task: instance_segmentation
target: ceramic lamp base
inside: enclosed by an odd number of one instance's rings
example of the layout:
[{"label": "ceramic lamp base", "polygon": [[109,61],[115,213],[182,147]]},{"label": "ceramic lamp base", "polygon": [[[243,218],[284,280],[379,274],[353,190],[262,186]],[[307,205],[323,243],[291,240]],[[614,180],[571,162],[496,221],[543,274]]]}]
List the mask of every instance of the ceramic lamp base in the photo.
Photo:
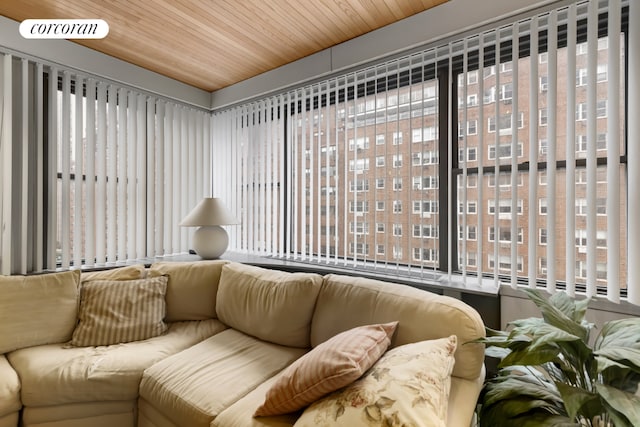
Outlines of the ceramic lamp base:
[{"label": "ceramic lamp base", "polygon": [[203,259],[215,259],[220,257],[226,250],[228,246],[228,235],[225,229],[220,226],[200,226],[194,233],[192,242],[194,251]]}]

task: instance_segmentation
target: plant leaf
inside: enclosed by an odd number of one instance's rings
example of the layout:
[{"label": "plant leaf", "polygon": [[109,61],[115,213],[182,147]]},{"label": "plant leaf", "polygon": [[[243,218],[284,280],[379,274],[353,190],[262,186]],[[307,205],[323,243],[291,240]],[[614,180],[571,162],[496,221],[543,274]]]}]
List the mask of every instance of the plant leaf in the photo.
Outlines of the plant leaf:
[{"label": "plant leaf", "polygon": [[640,349],[640,318],[627,318],[625,319],[615,320],[607,322],[604,324],[600,335],[596,341],[594,348],[598,350],[609,347],[624,347],[636,349]]},{"label": "plant leaf", "polygon": [[640,426],[640,397],[634,395],[603,384],[596,384],[596,389],[606,402],[606,403],[626,417],[629,421],[631,426]]},{"label": "plant leaf", "polygon": [[591,393],[581,388],[575,387],[565,383],[557,382],[556,385],[559,392],[562,397],[566,409],[570,419],[576,419],[577,414],[585,415],[585,408],[588,408],[589,413],[593,412],[596,414],[602,413],[602,406],[598,395],[594,393]]},{"label": "plant leaf", "polygon": [[505,357],[510,353],[511,353],[511,350],[505,348],[495,347],[489,347],[485,349],[485,356],[491,357],[499,359],[503,359]]},{"label": "plant leaf", "polygon": [[640,373],[640,349],[621,347],[608,346],[608,347],[600,349],[593,353],[598,357],[599,365],[600,367],[600,358],[606,358],[619,364],[627,367],[636,372]]},{"label": "plant leaf", "polygon": [[587,308],[592,298],[588,298],[580,300],[573,299],[564,292],[558,292],[553,294],[552,294],[548,301],[562,312],[569,318],[578,323],[582,322],[586,313]]},{"label": "plant leaf", "polygon": [[502,359],[498,366],[501,368],[514,365],[529,365],[538,366],[556,360],[560,351],[558,347],[546,344],[532,350],[528,348],[521,349],[512,351],[512,352]]},{"label": "plant leaf", "polygon": [[588,343],[589,333],[589,329],[585,327],[579,322],[574,321],[571,317],[567,316],[562,310],[556,307],[546,299],[542,295],[540,291],[532,289],[522,289],[541,311],[543,319],[548,323],[569,333],[578,337]]},{"label": "plant leaf", "polygon": [[529,373],[521,372],[517,373],[501,371],[501,376],[495,378],[485,384],[481,401],[482,405],[490,405],[503,400],[508,400],[514,398],[525,397],[547,401],[555,405],[561,405],[560,396],[553,383],[544,380]]},{"label": "plant leaf", "polygon": [[533,350],[548,344],[554,344],[560,342],[581,341],[580,337],[576,336],[554,326],[547,324],[543,324],[538,327],[534,334],[530,348],[530,350]]}]

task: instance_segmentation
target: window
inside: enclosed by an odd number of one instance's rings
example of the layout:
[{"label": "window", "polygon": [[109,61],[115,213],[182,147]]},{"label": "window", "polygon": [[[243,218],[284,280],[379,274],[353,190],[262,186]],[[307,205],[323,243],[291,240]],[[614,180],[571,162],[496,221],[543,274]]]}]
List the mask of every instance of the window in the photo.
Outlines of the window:
[{"label": "window", "polygon": [[[512,210],[512,201],[500,199],[498,205],[499,206],[498,213],[500,218],[511,218]],[[490,199],[488,205],[488,212],[491,216],[496,214],[496,202],[494,199]],[[521,216],[522,212],[523,200],[518,198],[517,203],[517,214]]]},{"label": "window", "polygon": [[385,231],[385,223],[381,222],[377,223],[376,224],[376,232],[379,233],[384,233]]},{"label": "window", "polygon": [[[627,238],[627,123],[627,87],[627,16],[623,17],[621,31],[607,40],[621,44],[597,54],[598,79],[596,104],[588,114],[586,104],[595,76],[584,77],[588,59],[579,52],[569,76],[572,37],[566,38],[566,8],[576,7],[578,53],[582,43],[594,34],[601,39],[609,31],[605,1],[595,24],[585,14],[587,2],[563,4],[559,12],[558,32],[548,32],[550,6],[539,16],[527,16],[517,23],[501,22],[501,29],[483,27],[483,38],[476,34],[406,57],[395,57],[326,81],[315,81],[275,99],[272,113],[261,117],[282,117],[286,127],[270,151],[259,145],[249,153],[287,153],[277,170],[285,169],[287,175],[267,186],[252,182],[241,185],[235,206],[244,214],[242,232],[265,220],[260,217],[265,192],[281,205],[283,220],[270,222],[287,231],[285,248],[274,252],[281,257],[287,250],[305,260],[324,259],[316,229],[335,225],[340,242],[335,244],[337,261],[384,270],[386,262],[402,266],[396,270],[421,275],[420,268],[429,265],[429,274],[467,275],[470,284],[478,277],[497,277],[498,282],[509,283],[512,268],[519,283],[547,278],[527,276],[553,260],[540,261],[554,248],[553,272],[558,283],[569,283],[575,266],[566,266],[566,248],[575,247],[577,261],[583,259],[566,218],[574,220],[576,229],[586,228],[587,221],[603,232],[612,218],[619,219],[620,245],[618,285],[626,286]],[[338,235],[349,227],[348,222],[382,223],[386,232],[360,240]],[[222,134],[215,140],[234,154],[238,147],[252,148],[263,130],[246,127],[231,135],[241,144],[231,147]],[[553,94],[549,90],[553,72],[547,64],[551,58],[545,51],[531,56],[534,39],[543,51],[552,43],[557,44],[558,73]],[[372,259],[345,250],[352,243],[368,243],[377,254],[376,245],[385,243],[385,254]],[[320,149],[309,135],[324,132],[318,144],[337,146],[336,156],[313,156]],[[613,115],[606,111],[607,99],[620,103],[620,126],[610,126]],[[597,140],[596,162],[586,157],[594,155],[582,138],[588,127]],[[608,212],[606,201],[613,191],[621,193],[619,210]],[[567,92],[575,90],[576,115],[565,106]],[[592,165],[616,182],[601,182],[601,174],[583,173]],[[320,205],[333,206],[335,215],[325,218],[319,215]],[[256,249],[236,234],[239,249],[255,253]],[[555,236],[542,249],[540,228]],[[256,163],[251,156],[238,160],[239,169]],[[321,187],[336,187],[335,195],[318,195]],[[565,139],[570,125],[575,129],[576,141]],[[404,226],[402,236],[393,236],[395,223]],[[531,20],[538,20],[538,31],[529,35]],[[376,191],[365,192],[363,180],[375,185]],[[509,31],[522,32],[518,38],[503,38]],[[314,118],[324,114],[324,121],[313,129]],[[539,246],[535,258],[528,254],[531,245]],[[620,82],[621,87],[610,94],[609,84]],[[338,121],[332,116],[342,110],[348,113]],[[232,109],[236,117],[243,117],[243,109]],[[310,150],[312,159],[305,163],[304,151]],[[579,200],[595,200],[588,209]],[[376,167],[369,170],[369,158],[375,158]],[[321,175],[322,167],[335,173]],[[576,286],[582,287],[587,280],[579,279]],[[298,122],[308,124],[298,131]],[[482,51],[484,63],[477,62]],[[304,227],[311,222],[308,235]],[[368,137],[372,146],[365,149]],[[348,192],[351,181],[355,191]],[[352,139],[354,151],[348,151]],[[611,167],[620,168],[612,175]]]},{"label": "window", "polygon": [[[499,133],[502,135],[507,135],[511,134],[512,130],[512,115],[510,114],[500,115],[499,124]],[[496,121],[495,116],[488,118],[488,131],[491,133],[496,132]],[[520,112],[518,117],[517,128],[520,129],[524,127],[524,113]]]},{"label": "window", "polygon": [[369,202],[367,201],[357,200],[359,201],[351,201],[349,204],[349,211],[352,212],[360,213],[364,213],[369,211]]},{"label": "window", "polygon": [[359,191],[357,192],[369,191],[369,181],[366,179],[358,179],[358,180],[350,182],[350,192]]},{"label": "window", "polygon": [[393,236],[397,237],[401,237],[402,235],[402,224],[393,224],[392,231],[393,229]]},{"label": "window", "polygon": [[368,170],[369,168],[369,160],[368,158],[365,158],[361,159],[349,160],[349,170],[352,171],[356,170],[359,171],[364,170]]},{"label": "window", "polygon": [[361,137],[356,140],[350,139],[349,142],[349,151],[353,151],[356,150],[360,151],[369,148],[369,138],[367,137]]},{"label": "window", "polygon": [[546,245],[547,243],[547,229],[543,228],[539,229],[539,244],[542,245]]},{"label": "window", "polygon": [[396,191],[401,191],[402,189],[402,178],[400,177],[394,177],[393,180],[393,190]]},{"label": "window", "polygon": [[349,230],[351,234],[369,234],[369,224],[365,222],[355,222],[357,223],[350,222],[349,225]]},{"label": "window", "polygon": [[547,92],[548,88],[548,76],[541,76],[539,79],[539,89],[541,93]]},{"label": "window", "polygon": [[[497,151],[500,159],[510,159],[512,156],[513,147],[511,143],[506,143],[499,146]],[[488,145],[488,158],[493,161],[496,157],[496,145]],[[519,142],[516,147],[517,147],[517,157],[523,157],[523,143]]]}]

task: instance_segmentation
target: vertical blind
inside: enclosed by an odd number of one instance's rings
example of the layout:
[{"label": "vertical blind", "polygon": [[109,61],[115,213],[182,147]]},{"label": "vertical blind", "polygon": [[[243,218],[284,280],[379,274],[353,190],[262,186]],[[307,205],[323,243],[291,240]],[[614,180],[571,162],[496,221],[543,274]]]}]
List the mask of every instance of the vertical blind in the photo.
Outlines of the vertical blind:
[{"label": "vertical blind", "polygon": [[209,113],[68,70],[5,53],[0,55],[2,62],[2,167],[0,271],[4,274],[23,273],[61,268],[115,265],[141,259],[186,252],[189,247],[189,230],[178,227],[179,222],[201,198],[211,194],[211,122]]},{"label": "vertical blind", "polygon": [[624,295],[637,305],[640,299],[635,261],[640,253],[629,232],[637,228],[638,202],[631,188],[638,185],[637,166],[626,161],[637,149],[637,131],[625,124],[638,98],[626,76],[638,69],[631,56],[638,41],[634,35],[634,11],[625,0],[574,2],[400,58],[215,113],[213,117],[213,142],[217,152],[213,187],[242,217],[242,225],[231,229],[233,250],[433,280],[460,281],[467,287],[505,284],[566,290],[572,295],[581,290],[592,297],[604,289],[609,300],[618,301]]}]

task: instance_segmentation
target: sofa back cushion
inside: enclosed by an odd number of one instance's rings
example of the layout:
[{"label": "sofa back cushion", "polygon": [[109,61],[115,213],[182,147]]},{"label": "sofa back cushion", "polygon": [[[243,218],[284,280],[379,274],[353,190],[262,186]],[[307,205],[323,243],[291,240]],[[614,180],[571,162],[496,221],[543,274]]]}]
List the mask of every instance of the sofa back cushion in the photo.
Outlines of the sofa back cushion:
[{"label": "sofa back cushion", "polygon": [[454,376],[475,380],[481,373],[484,361],[484,347],[480,344],[464,344],[485,334],[484,324],[479,314],[472,307],[457,299],[432,293],[408,286],[358,277],[330,274],[324,277],[324,283],[318,298],[311,326],[311,343],[314,347],[341,332],[361,325],[399,321],[392,347],[420,341],[457,336],[459,345],[455,355],[456,362],[453,372]]},{"label": "sofa back cushion", "polygon": [[233,328],[260,339],[281,345],[304,348],[310,346],[310,323],[317,297],[322,284],[322,276],[310,273],[290,273],[236,263],[230,263],[223,267],[219,287],[216,308],[219,320]]},{"label": "sofa back cushion", "polygon": [[93,271],[82,271],[80,281],[82,282],[92,281],[97,280],[136,280],[145,278],[146,272],[145,265],[143,264],[134,265]]},{"label": "sofa back cushion", "polygon": [[219,282],[222,268],[227,262],[222,260],[212,260],[210,261],[186,262],[158,262],[151,265],[148,273],[149,277],[168,276],[168,281],[166,293],[166,321],[170,322],[177,321],[202,320],[216,318],[216,301]]},{"label": "sofa back cushion", "polygon": [[58,273],[54,273],[30,276],[0,276],[0,354],[9,352],[20,348],[46,344],[66,342],[70,339],[75,326],[77,317],[80,274],[79,270]]}]

